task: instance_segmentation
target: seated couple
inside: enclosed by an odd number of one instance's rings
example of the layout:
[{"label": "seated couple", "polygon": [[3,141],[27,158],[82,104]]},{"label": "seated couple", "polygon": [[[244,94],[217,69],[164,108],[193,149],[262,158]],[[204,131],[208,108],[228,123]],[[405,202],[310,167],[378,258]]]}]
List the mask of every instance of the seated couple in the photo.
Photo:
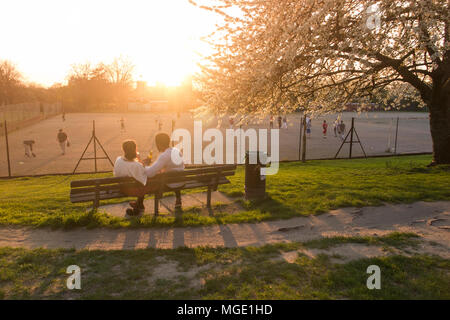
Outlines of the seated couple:
[{"label": "seated couple", "polygon": [[[156,187],[147,182],[147,179],[152,177],[159,173],[177,170],[181,171],[184,170],[184,163],[176,164],[172,161],[172,153],[176,153],[181,159],[181,153],[178,149],[170,147],[170,137],[165,133],[158,133],[155,138],[156,147],[160,153],[159,157],[154,164],[149,165],[151,160],[148,158],[141,160],[138,155],[136,142],[132,140],[127,140],[123,142],[122,147],[124,154],[116,159],[114,167],[114,176],[119,177],[132,177],[142,185],[142,187],[136,188],[126,188],[121,191],[130,196],[137,196],[137,202],[130,202],[131,207],[134,209],[134,213],[138,214],[140,210],[144,210],[144,198],[145,194],[149,193]],[[177,200],[179,200],[179,194],[177,194]]]}]

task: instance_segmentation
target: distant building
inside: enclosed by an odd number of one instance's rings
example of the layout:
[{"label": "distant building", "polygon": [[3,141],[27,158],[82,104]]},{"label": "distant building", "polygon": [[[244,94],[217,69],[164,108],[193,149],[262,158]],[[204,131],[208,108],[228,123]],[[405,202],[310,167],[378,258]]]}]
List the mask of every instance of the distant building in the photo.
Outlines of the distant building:
[{"label": "distant building", "polygon": [[170,111],[169,105],[169,101],[165,100],[151,100],[149,101],[140,101],[128,102],[128,111],[136,111],[141,112],[139,111],[152,112],[161,112]]},{"label": "distant building", "polygon": [[196,107],[195,102],[195,97],[193,93],[192,81],[192,77],[187,77],[180,86],[168,87],[161,83],[158,83],[153,86],[148,86],[145,81],[137,81],[135,89],[128,101],[128,111],[144,111],[167,112],[174,112],[187,111]]}]

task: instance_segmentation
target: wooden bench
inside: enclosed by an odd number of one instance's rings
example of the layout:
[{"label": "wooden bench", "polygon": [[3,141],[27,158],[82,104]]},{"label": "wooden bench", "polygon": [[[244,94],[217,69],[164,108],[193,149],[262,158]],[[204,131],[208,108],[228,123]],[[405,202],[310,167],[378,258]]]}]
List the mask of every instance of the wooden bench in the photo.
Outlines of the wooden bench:
[{"label": "wooden bench", "polygon": [[[227,177],[235,174],[236,165],[216,165],[212,166],[194,166],[186,167],[184,171],[175,171],[159,174],[154,177],[148,179],[147,186],[152,186],[152,191],[146,194],[155,194],[154,206],[155,216],[159,212],[159,202],[165,192],[175,192],[177,199],[177,203],[181,204],[181,198],[180,191],[186,189],[191,189],[205,187],[207,188],[207,207],[211,209],[211,192],[216,191],[219,185],[230,183]],[[134,196],[129,194],[124,193],[124,190],[142,187],[142,185],[133,178],[125,177],[112,177],[106,178],[79,180],[71,181],[70,199],[72,203],[93,202],[93,207],[98,208],[101,200],[113,199]]]}]

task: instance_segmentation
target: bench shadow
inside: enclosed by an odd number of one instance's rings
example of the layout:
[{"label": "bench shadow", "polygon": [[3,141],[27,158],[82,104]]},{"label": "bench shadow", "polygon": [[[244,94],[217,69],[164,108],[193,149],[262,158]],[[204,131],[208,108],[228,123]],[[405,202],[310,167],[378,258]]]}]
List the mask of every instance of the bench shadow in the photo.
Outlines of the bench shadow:
[{"label": "bench shadow", "polygon": [[182,228],[174,228],[173,231],[173,247],[174,249],[180,247],[185,247],[185,241],[184,232]]},{"label": "bench shadow", "polygon": [[123,243],[122,249],[124,250],[131,249],[135,249],[139,239],[140,232],[125,232],[125,239]]},{"label": "bench shadow", "polygon": [[156,230],[150,229],[149,232],[149,238],[147,246],[147,248],[155,248],[157,247]]},{"label": "bench shadow", "polygon": [[244,210],[261,210],[262,212],[266,212],[271,215],[271,219],[288,218],[297,215],[297,212],[290,207],[286,206],[281,202],[272,198],[268,194],[267,197],[263,199],[257,200],[246,200],[243,198],[237,200],[237,203],[241,205]]},{"label": "bench shadow", "polygon": [[228,225],[219,225],[220,233],[224,241],[224,246],[227,247],[237,247],[238,245],[237,241]]}]

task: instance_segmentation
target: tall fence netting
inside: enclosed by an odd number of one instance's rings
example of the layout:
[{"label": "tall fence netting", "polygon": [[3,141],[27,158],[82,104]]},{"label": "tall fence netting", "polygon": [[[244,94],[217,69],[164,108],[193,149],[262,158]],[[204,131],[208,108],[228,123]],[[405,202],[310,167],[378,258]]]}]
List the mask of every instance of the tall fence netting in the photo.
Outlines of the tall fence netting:
[{"label": "tall fence netting", "polygon": [[[93,143],[86,149],[93,132],[93,121],[95,121],[96,135],[112,162],[122,154],[121,145],[124,139],[135,139],[142,157],[152,151],[155,158],[158,154],[154,141],[155,134],[160,131],[170,133],[175,129],[186,129],[191,133],[192,139],[191,143],[192,161],[194,156],[194,121],[202,121],[203,134],[209,128],[220,129],[225,140],[227,129],[238,129],[236,117],[197,119],[188,113],[175,114],[135,113],[90,113],[68,114],[64,117],[55,115],[61,113],[61,105],[40,103],[1,107],[0,118],[2,124],[0,142],[0,176],[8,176],[8,167],[3,123],[7,122],[11,176],[71,173],[86,148],[84,159],[80,162],[77,172],[95,172]],[[426,153],[432,151],[428,114],[416,112],[373,112],[362,114],[346,112],[340,114],[311,117],[310,129],[306,136],[306,160],[319,159],[348,158],[350,151],[350,135],[347,135],[351,127],[352,118],[354,118],[354,131],[352,149],[352,157],[373,156],[418,153]],[[301,125],[302,113],[286,115],[287,127],[282,124],[279,130],[279,161],[292,161],[299,160],[302,141],[301,136],[303,129]],[[278,115],[274,115],[272,126],[269,118],[258,121],[249,121],[241,127],[244,131],[254,129],[259,134],[260,130],[269,129],[268,140],[268,154],[273,149],[270,143],[270,128],[279,129]],[[70,144],[63,155],[57,136],[60,129],[67,133]],[[97,162],[97,171],[113,170],[110,161],[100,158]],[[27,156],[24,141],[34,141],[33,150],[34,156]],[[335,132],[334,125],[336,120],[345,124],[345,133]],[[102,148],[97,144],[96,157],[105,157]],[[203,148],[211,142],[203,141]],[[324,120],[328,129],[324,133]],[[227,149],[223,149],[224,162]],[[347,137],[347,143],[342,142]]]}]

